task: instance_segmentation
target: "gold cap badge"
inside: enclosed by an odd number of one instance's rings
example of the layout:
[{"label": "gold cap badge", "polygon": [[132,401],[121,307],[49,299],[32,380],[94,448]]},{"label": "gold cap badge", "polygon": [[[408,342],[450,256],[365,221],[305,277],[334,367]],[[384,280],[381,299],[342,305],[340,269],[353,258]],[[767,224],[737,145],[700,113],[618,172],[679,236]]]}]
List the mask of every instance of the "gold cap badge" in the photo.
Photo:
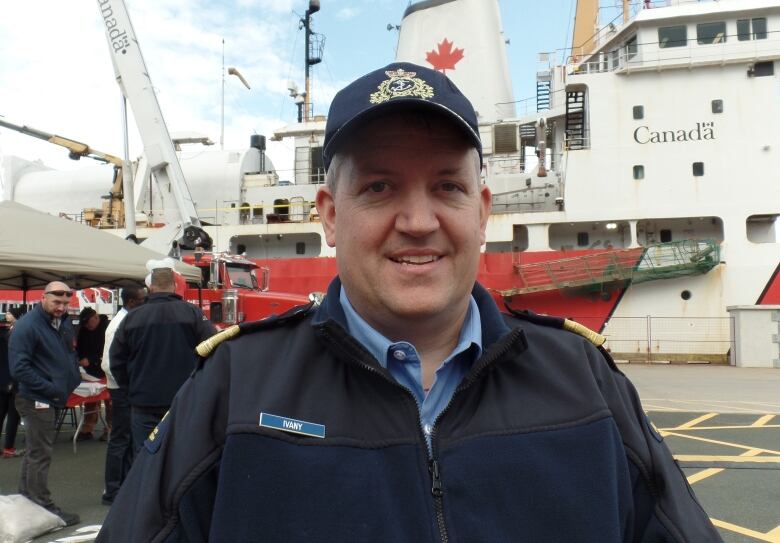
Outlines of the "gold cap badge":
[{"label": "gold cap badge", "polygon": [[375,104],[380,104],[395,98],[412,96],[428,100],[434,96],[434,92],[433,88],[420,78],[416,78],[416,72],[408,72],[399,68],[398,70],[385,72],[389,79],[385,80],[379,85],[378,90],[370,95],[370,103]]}]

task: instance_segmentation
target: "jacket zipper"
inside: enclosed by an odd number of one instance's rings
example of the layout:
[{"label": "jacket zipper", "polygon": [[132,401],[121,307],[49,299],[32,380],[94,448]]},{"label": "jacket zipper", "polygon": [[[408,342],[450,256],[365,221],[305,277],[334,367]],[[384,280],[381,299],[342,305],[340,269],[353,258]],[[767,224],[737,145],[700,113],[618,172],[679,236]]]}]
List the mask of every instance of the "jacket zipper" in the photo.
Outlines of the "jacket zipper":
[{"label": "jacket zipper", "polygon": [[455,390],[450,400],[434,421],[431,433],[431,458],[432,492],[438,526],[442,543],[448,543],[448,536],[444,518],[443,497],[444,493],[441,479],[440,468],[436,451],[436,433],[439,421],[445,413],[449,411],[455,397],[470,387],[485,368],[503,356],[511,347],[521,332],[517,330],[513,330],[504,342],[501,348],[491,353],[490,357],[475,361],[479,366],[474,373],[466,377]]},{"label": "jacket zipper", "polygon": [[[511,348],[518,336],[522,333],[520,329],[514,329],[502,343],[501,348],[494,351],[489,358],[484,358],[474,363],[480,365],[475,372],[469,376],[457,387],[448,403],[435,419],[431,433],[431,446],[429,450],[420,418],[420,407],[414,395],[405,387],[364,362],[361,358],[348,351],[357,350],[354,345],[346,344],[344,349],[350,359],[364,369],[379,376],[387,382],[403,391],[405,398],[413,402],[416,410],[416,417],[418,433],[422,438],[429,461],[428,469],[431,475],[431,491],[434,501],[434,507],[441,543],[448,543],[449,539],[444,517],[443,497],[444,493],[439,464],[436,453],[435,439],[437,426],[440,419],[449,410],[454,398],[468,388],[476,381],[476,377],[488,366],[505,354]],[[334,337],[327,325],[321,325],[321,331],[337,345],[341,343],[338,338]]]}]

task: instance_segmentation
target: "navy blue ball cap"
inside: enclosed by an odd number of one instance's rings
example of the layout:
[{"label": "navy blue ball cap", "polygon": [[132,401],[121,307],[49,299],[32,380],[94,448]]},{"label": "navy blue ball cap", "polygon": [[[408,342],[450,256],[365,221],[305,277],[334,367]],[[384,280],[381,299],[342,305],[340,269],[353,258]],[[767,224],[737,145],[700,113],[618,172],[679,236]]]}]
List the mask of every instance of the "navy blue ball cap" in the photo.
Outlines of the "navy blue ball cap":
[{"label": "navy blue ball cap", "polygon": [[331,103],[326,125],[323,152],[326,170],[340,145],[347,139],[348,135],[360,122],[389,111],[413,108],[421,108],[440,113],[460,127],[477,150],[482,162],[482,147],[476,113],[471,103],[448,77],[441,72],[410,63],[398,62],[374,71],[359,78],[338,92]]}]

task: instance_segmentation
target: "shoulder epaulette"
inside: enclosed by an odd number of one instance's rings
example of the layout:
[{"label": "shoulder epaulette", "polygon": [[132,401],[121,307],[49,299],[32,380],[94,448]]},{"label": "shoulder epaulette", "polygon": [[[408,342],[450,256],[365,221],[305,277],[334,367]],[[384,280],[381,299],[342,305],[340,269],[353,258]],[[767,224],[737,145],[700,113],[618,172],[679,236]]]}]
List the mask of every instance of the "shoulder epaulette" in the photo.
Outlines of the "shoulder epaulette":
[{"label": "shoulder epaulette", "polygon": [[584,337],[596,346],[599,347],[603,345],[606,341],[606,337],[598,333],[575,321],[568,319],[564,319],[563,328],[567,330],[575,333]]},{"label": "shoulder epaulette", "polygon": [[204,358],[210,355],[217,346],[224,341],[232,338],[236,336],[240,333],[240,325],[233,325],[225,329],[224,329],[197,345],[196,351],[199,356]]},{"label": "shoulder epaulette", "polygon": [[244,334],[281,325],[303,317],[319,304],[314,300],[307,304],[296,306],[279,315],[271,315],[265,318],[255,321],[246,322],[228,327],[202,342],[196,347],[196,351],[199,356],[203,358],[207,357],[215,350],[218,345],[227,340],[234,338],[240,334]]},{"label": "shoulder epaulette", "polygon": [[507,305],[506,307],[511,313],[515,317],[537,324],[566,330],[577,334],[587,339],[597,347],[603,345],[606,341],[606,337],[603,336],[575,321],[559,317],[537,314],[528,310],[517,310]]}]

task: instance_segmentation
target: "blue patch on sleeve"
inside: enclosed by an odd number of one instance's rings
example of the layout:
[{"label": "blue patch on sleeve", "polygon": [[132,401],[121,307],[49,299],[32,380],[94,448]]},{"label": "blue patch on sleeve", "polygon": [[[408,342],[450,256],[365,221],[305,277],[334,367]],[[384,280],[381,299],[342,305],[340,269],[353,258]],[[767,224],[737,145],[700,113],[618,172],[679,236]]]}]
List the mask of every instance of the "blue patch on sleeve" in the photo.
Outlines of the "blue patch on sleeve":
[{"label": "blue patch on sleeve", "polygon": [[155,454],[159,449],[167,432],[169,425],[169,417],[168,419],[169,412],[166,413],[160,422],[150,434],[144,443],[144,446],[150,454]]}]

